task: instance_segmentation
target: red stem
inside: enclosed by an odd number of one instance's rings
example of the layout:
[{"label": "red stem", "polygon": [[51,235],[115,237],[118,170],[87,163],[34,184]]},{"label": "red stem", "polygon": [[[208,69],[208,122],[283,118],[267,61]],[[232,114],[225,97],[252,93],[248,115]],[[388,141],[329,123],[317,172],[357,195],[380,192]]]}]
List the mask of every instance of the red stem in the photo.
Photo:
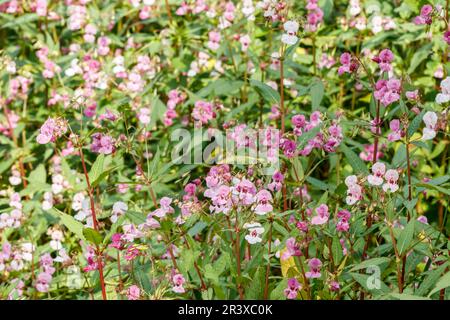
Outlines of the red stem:
[{"label": "red stem", "polygon": [[[95,207],[93,192],[85,162],[84,154],[81,145],[79,148],[82,165],[87,185],[88,189],[89,199],[90,197],[90,203],[94,229],[99,232],[98,224]],[[99,249],[99,245],[96,245],[96,251],[98,268],[103,300],[107,300],[103,270],[102,254]]]}]

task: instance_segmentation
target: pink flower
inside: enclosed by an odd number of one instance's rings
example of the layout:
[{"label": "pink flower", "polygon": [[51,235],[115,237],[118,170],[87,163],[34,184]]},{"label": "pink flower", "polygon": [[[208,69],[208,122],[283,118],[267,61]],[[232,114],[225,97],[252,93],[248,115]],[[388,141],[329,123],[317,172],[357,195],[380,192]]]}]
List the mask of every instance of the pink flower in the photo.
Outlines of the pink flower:
[{"label": "pink flower", "polygon": [[326,204],[322,204],[315,210],[316,212],[318,214],[311,219],[311,224],[316,225],[320,225],[324,224],[328,221],[329,217],[328,207]]},{"label": "pink flower", "polygon": [[342,65],[338,69],[338,74],[341,75],[344,73],[352,73],[356,72],[359,67],[359,64],[357,60],[352,57],[350,53],[346,52],[340,56],[340,61]]},{"label": "pink flower", "polygon": [[173,285],[172,290],[177,293],[185,293],[185,289],[183,286],[185,282],[183,275],[179,274],[175,274],[172,278]]},{"label": "pink flower", "polygon": [[416,25],[425,25],[423,24],[431,25],[432,23],[432,18],[431,13],[433,12],[433,8],[431,5],[427,4],[428,5],[425,5],[421,8],[420,15],[415,17],[413,21]]},{"label": "pink flower", "polygon": [[288,158],[293,158],[297,153],[297,147],[296,143],[292,140],[287,139],[283,139],[284,141],[283,140],[281,144],[281,148],[283,151],[284,155]]},{"label": "pink flower", "polygon": [[123,247],[124,243],[122,237],[123,235],[120,233],[115,233],[111,238],[112,243],[109,246],[113,248],[115,248],[119,250],[121,250],[125,247]]},{"label": "pink flower", "polygon": [[273,208],[271,204],[272,200],[272,196],[270,192],[264,189],[259,191],[256,195],[256,206],[254,210],[255,213],[259,215],[264,215],[268,213],[273,211]]},{"label": "pink flower", "polygon": [[[250,181],[244,178],[241,180],[235,179],[234,183],[234,187],[232,189],[232,195],[234,203],[240,204],[246,206],[250,205],[254,203],[256,199],[255,194],[256,196],[256,188],[254,184]],[[261,199],[265,198],[263,196],[261,194]]]},{"label": "pink flower", "polygon": [[418,217],[417,220],[418,221],[424,224],[428,224],[428,220],[426,216],[421,215],[421,216]]},{"label": "pink flower", "polygon": [[[359,155],[361,159],[368,162],[372,162],[373,158],[374,148],[374,144],[364,145],[364,151],[362,151]],[[379,160],[382,156],[383,158],[383,153],[381,152],[382,146],[377,150],[376,160]]]},{"label": "pink flower", "polygon": [[345,183],[348,188],[347,193],[346,202],[348,205],[352,205],[362,199],[362,188],[358,183],[357,177],[354,175],[350,175],[352,176],[348,176],[345,180]]},{"label": "pink flower", "polygon": [[388,49],[383,49],[379,54],[379,55],[373,58],[373,61],[377,62],[379,65],[381,70],[385,72],[389,72],[392,70],[391,61],[392,63],[394,57],[392,51]]},{"label": "pink flower", "polygon": [[446,43],[450,45],[450,30],[449,30],[445,32],[443,36],[443,38],[446,42]]},{"label": "pink flower", "polygon": [[419,98],[419,91],[417,90],[413,90],[415,91],[407,91],[405,92],[405,96],[410,100],[418,100]]},{"label": "pink flower", "polygon": [[48,118],[44,124],[41,127],[39,132],[40,132],[36,139],[39,144],[45,144],[51,142],[53,142],[67,131],[67,122],[60,118],[52,119],[54,118]]},{"label": "pink flower", "polygon": [[286,249],[283,253],[281,257],[281,260],[286,260],[294,256],[300,256],[301,254],[300,248],[294,237],[293,237],[286,239]]},{"label": "pink flower", "polygon": [[224,185],[220,185],[220,186],[205,190],[204,196],[211,199],[212,203],[209,209],[211,213],[222,213],[227,214],[231,209],[233,204],[231,197],[231,187]]},{"label": "pink flower", "polygon": [[302,285],[298,282],[296,278],[291,278],[288,280],[287,287],[284,291],[284,295],[288,298],[286,299],[296,299],[299,291],[302,289]]},{"label": "pink flower", "polygon": [[385,171],[386,169],[384,164],[380,162],[376,162],[372,167],[372,172],[373,174],[368,176],[368,183],[375,186],[380,186],[383,182],[383,176],[385,173]]},{"label": "pink flower", "polygon": [[382,79],[377,81],[375,87],[376,91],[374,93],[375,99],[379,100],[386,107],[400,99],[401,83],[398,79],[392,78],[388,80]]},{"label": "pink flower", "polygon": [[310,271],[306,272],[305,274],[306,278],[310,279],[313,278],[320,278],[321,276],[320,270],[322,265],[322,263],[319,259],[315,258],[312,258],[308,263],[308,264]]},{"label": "pink flower", "polygon": [[114,152],[115,152],[115,147],[114,145],[115,141],[111,136],[103,134],[104,133],[94,133],[92,136],[92,143],[90,148],[92,152],[104,154],[110,154]]},{"label": "pink flower", "polygon": [[240,38],[239,40],[241,44],[241,48],[243,52],[247,52],[248,49],[250,44],[251,40],[249,35],[245,35],[241,37]]},{"label": "pink flower", "polygon": [[330,282],[329,286],[331,291],[336,292],[338,292],[340,290],[340,286],[339,282],[333,280],[333,281]]},{"label": "pink flower", "polygon": [[268,184],[268,189],[272,191],[277,191],[281,190],[282,184],[284,180],[284,177],[282,173],[278,171],[277,171],[273,174],[272,178],[272,182]]},{"label": "pink flower", "polygon": [[199,125],[203,124],[207,124],[211,119],[215,118],[215,113],[213,110],[213,106],[211,103],[203,101],[197,101],[192,112],[192,116],[194,120],[196,120]]},{"label": "pink flower", "polygon": [[390,192],[396,192],[399,188],[397,182],[399,178],[399,175],[397,170],[390,169],[386,171],[385,177],[386,183],[383,184],[383,189],[386,193],[389,189]]},{"label": "pink flower", "polygon": [[210,50],[215,51],[219,48],[221,39],[221,36],[219,32],[215,31],[210,31],[208,35],[209,37],[209,41],[207,45]]},{"label": "pink flower", "polygon": [[131,244],[127,249],[125,254],[125,258],[128,262],[129,261],[133,260],[140,255],[140,251],[139,250],[136,246],[137,245]]},{"label": "pink flower", "polygon": [[337,215],[338,221],[336,225],[336,230],[342,232],[346,232],[349,230],[350,224],[349,226],[349,221],[351,216],[350,212],[346,210],[340,210]]},{"label": "pink flower", "polygon": [[388,140],[392,142],[395,141],[399,140],[404,136],[404,132],[401,129],[400,125],[400,121],[397,119],[393,119],[390,123],[390,128],[392,131],[392,133],[389,133],[388,138]]},{"label": "pink flower", "polygon": [[139,287],[135,285],[131,285],[127,290],[127,296],[128,300],[139,300],[141,291]]},{"label": "pink flower", "polygon": [[421,8],[420,15],[423,16],[428,16],[432,13],[433,9],[434,8],[430,5],[429,4],[425,5]]},{"label": "pink flower", "polygon": [[50,283],[52,280],[52,275],[48,273],[44,272],[41,272],[37,277],[36,290],[40,292],[48,292],[50,287]]},{"label": "pink flower", "polygon": [[162,218],[166,216],[166,214],[170,214],[174,213],[174,209],[175,208],[171,207],[172,199],[168,197],[164,197],[160,199],[160,208],[159,208],[154,211],[153,210],[153,215],[158,216],[156,217]]}]

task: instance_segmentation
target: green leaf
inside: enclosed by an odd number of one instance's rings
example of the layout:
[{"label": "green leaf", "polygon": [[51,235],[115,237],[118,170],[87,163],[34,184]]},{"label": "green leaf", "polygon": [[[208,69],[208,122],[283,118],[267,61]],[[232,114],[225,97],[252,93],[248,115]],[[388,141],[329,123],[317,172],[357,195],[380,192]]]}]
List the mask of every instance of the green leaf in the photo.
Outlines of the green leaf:
[{"label": "green leaf", "polygon": [[27,23],[35,21],[39,19],[39,16],[35,13],[27,13],[29,14],[24,14],[18,17],[14,17],[14,19],[8,22],[3,24],[0,28],[7,28],[12,27],[21,26]]},{"label": "green leaf", "polygon": [[420,182],[422,183],[417,183],[416,186],[420,187],[424,187],[430,189],[432,189],[447,195],[450,195],[450,190],[449,188],[445,188],[437,185],[435,185],[428,183]]},{"label": "green leaf", "polygon": [[207,264],[205,267],[205,273],[204,271],[205,278],[206,278],[213,281],[215,283],[219,283],[219,275],[216,271],[211,264]]},{"label": "green leaf", "polygon": [[450,272],[448,272],[442,276],[437,283],[434,289],[429,293],[428,297],[432,296],[435,293],[445,288],[450,287]]},{"label": "green leaf", "polygon": [[151,113],[151,118],[149,126],[153,128],[156,124],[158,120],[162,120],[167,109],[165,104],[156,96],[155,96],[152,101],[151,106],[152,104]]},{"label": "green leaf", "polygon": [[292,176],[297,182],[301,182],[303,180],[304,176],[304,172],[302,164],[299,157],[295,157],[292,161],[292,167],[291,172]]},{"label": "green leaf", "polygon": [[312,109],[313,111],[318,109],[323,98],[324,94],[324,89],[325,91],[324,85],[322,81],[318,79],[316,82],[311,85],[310,90],[311,97]]},{"label": "green leaf", "polygon": [[415,221],[413,218],[406,226],[401,232],[399,238],[397,242],[397,248],[399,252],[400,255],[403,255],[408,249],[409,248],[414,236],[414,231]]},{"label": "green leaf", "polygon": [[89,180],[91,184],[99,178],[102,173],[104,169],[105,160],[105,156],[104,154],[100,154],[92,165],[88,175],[89,176]]},{"label": "green leaf", "polygon": [[432,53],[431,49],[433,45],[432,43],[428,43],[420,48],[418,51],[416,51],[412,58],[407,71],[408,74],[412,74],[419,65]]},{"label": "green leaf", "polygon": [[264,268],[260,267],[257,267],[257,269],[255,273],[252,278],[254,280],[250,282],[249,286],[245,291],[246,295],[246,299],[252,300],[256,300],[264,298],[263,297],[264,285],[265,285],[264,281],[265,277],[265,272]]},{"label": "green leaf", "polygon": [[355,266],[350,269],[351,272],[360,270],[365,269],[372,266],[376,266],[390,262],[390,259],[386,257],[377,257],[379,258],[374,258],[367,260],[366,260],[359,264]]},{"label": "green leaf", "polygon": [[43,164],[39,164],[30,174],[28,178],[28,180],[30,184],[35,183],[45,184],[46,182],[46,170],[44,165]]},{"label": "green leaf", "polygon": [[207,227],[207,223],[206,223],[202,221],[198,221],[192,228],[191,227],[187,233],[192,237],[198,234],[206,227]]},{"label": "green leaf", "polygon": [[137,225],[144,223],[146,220],[146,216],[140,212],[132,211],[128,210],[125,214],[131,221],[132,222]]},{"label": "green leaf", "polygon": [[424,116],[425,112],[424,110],[414,118],[411,122],[408,128],[407,133],[408,137],[410,137],[417,131],[420,126],[422,122],[423,114]]},{"label": "green leaf", "polygon": [[69,231],[70,231],[80,238],[81,240],[86,241],[86,239],[83,233],[84,228],[83,224],[76,220],[71,216],[53,207],[49,212],[56,214],[60,219],[64,226],[66,226]]},{"label": "green leaf", "polygon": [[194,252],[190,249],[185,249],[181,251],[181,258],[182,262],[180,265],[180,266],[182,269],[183,272],[187,274],[188,272],[194,268],[194,260],[195,262]]},{"label": "green leaf", "polygon": [[308,182],[316,188],[320,190],[324,190],[325,191],[330,190],[330,186],[322,181],[318,179],[314,178],[310,176],[306,178],[307,183]]},{"label": "green leaf", "polygon": [[268,85],[260,81],[256,80],[250,80],[250,85],[255,88],[258,93],[264,98],[264,100],[272,104],[279,104],[280,102],[280,95],[278,92]]},{"label": "green leaf", "polygon": [[392,162],[392,166],[395,168],[402,166],[403,163],[406,162],[406,146],[403,144],[399,146],[399,147],[395,153]]},{"label": "green leaf", "polygon": [[425,295],[429,289],[433,286],[434,286],[448,266],[448,262],[440,266],[436,269],[429,272],[420,285],[420,287],[416,290],[415,294],[421,296]]},{"label": "green leaf", "polygon": [[282,279],[278,284],[271,292],[270,295],[270,300],[285,300],[286,298],[284,294],[284,289],[286,289],[287,285],[287,279]]},{"label": "green leaf", "polygon": [[156,170],[160,162],[161,153],[159,147],[158,148],[155,155],[154,156],[149,166],[149,178],[152,178],[156,172]]},{"label": "green leaf", "polygon": [[371,283],[370,278],[373,278],[373,275],[362,274],[358,273],[350,273],[351,276],[366,290],[375,294],[381,294],[389,292],[390,290],[383,281],[380,280],[380,286],[379,290],[378,288],[369,287],[369,283]]},{"label": "green leaf", "polygon": [[420,296],[403,293],[402,294],[398,293],[391,293],[390,296],[399,300],[430,300],[429,298],[423,297]]},{"label": "green leaf", "polygon": [[99,232],[91,228],[84,228],[83,231],[83,235],[85,236],[86,240],[92,243],[93,244],[99,245],[101,244],[103,240],[102,237]]},{"label": "green leaf", "polygon": [[333,237],[332,246],[332,254],[334,262],[334,265],[337,266],[339,265],[341,260],[343,256],[342,247],[341,245],[338,237]]},{"label": "green leaf", "polygon": [[340,147],[339,147],[344,154],[356,174],[368,174],[369,172],[363,160],[354,152],[347,146],[345,144],[341,144]]}]

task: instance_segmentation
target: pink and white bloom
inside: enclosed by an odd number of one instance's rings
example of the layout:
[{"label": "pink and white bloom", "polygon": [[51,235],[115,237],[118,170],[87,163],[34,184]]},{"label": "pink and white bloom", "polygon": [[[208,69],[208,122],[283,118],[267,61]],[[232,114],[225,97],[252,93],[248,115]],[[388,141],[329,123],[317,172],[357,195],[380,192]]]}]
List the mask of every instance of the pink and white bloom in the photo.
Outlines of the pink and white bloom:
[{"label": "pink and white bloom", "polygon": [[383,184],[383,187],[382,187],[385,192],[389,191],[392,192],[396,192],[399,188],[399,187],[397,183],[399,176],[398,171],[393,169],[388,169],[390,170],[387,170],[385,175],[384,177],[386,181],[387,182]]},{"label": "pink and white bloom", "polygon": [[182,274],[176,273],[178,274],[173,275],[172,279],[173,285],[172,290],[177,293],[185,293],[185,288],[182,286],[186,283],[185,279]]},{"label": "pink and white bloom", "polygon": [[262,241],[262,239],[260,236],[264,233],[265,229],[262,227],[260,223],[254,222],[252,223],[245,223],[243,227],[248,230],[249,234],[246,235],[245,238],[249,244],[254,244],[258,243]]},{"label": "pink and white bloom", "polygon": [[438,118],[436,113],[434,112],[429,111],[424,114],[423,119],[425,126],[423,130],[422,140],[431,140],[435,138]]},{"label": "pink and white bloom", "polygon": [[299,29],[299,23],[296,21],[286,21],[283,26],[285,31],[285,32],[282,36],[281,40],[284,44],[289,45],[294,45],[298,40],[297,33]]},{"label": "pink and white bloom", "polygon": [[139,300],[141,291],[139,287],[135,285],[131,285],[127,290],[127,296],[128,300]]},{"label": "pink and white bloom", "polygon": [[314,216],[311,220],[311,224],[316,225],[321,225],[326,223],[327,221],[328,223],[329,216],[330,214],[328,210],[328,206],[326,204],[322,204],[318,207],[317,207],[315,211],[316,211],[317,215]]},{"label": "pink and white bloom", "polygon": [[392,142],[396,141],[401,139],[404,134],[404,133],[401,129],[400,120],[398,119],[393,119],[390,123],[389,125],[392,132],[388,134],[388,140]]},{"label": "pink and white bloom", "polygon": [[291,237],[286,240],[286,250],[282,253],[281,260],[286,260],[294,256],[299,256],[303,253],[301,253],[299,244],[296,241],[294,237]]},{"label": "pink and white bloom", "polygon": [[380,162],[376,162],[372,167],[372,172],[373,174],[368,176],[368,183],[375,186],[379,186],[382,185],[383,181],[383,177],[386,171],[386,168],[384,164]]},{"label": "pink and white bloom", "polygon": [[154,211],[153,210],[153,215],[158,216],[156,217],[162,218],[166,216],[167,214],[171,214],[174,213],[174,209],[171,205],[172,201],[172,199],[168,197],[164,197],[160,199],[160,208],[159,208]]},{"label": "pink and white bloom", "polygon": [[125,214],[128,209],[128,208],[127,204],[121,201],[118,201],[114,203],[112,209],[112,215],[110,218],[111,222],[114,223],[118,220],[118,218],[124,214]]},{"label": "pink and white bloom", "polygon": [[321,273],[320,270],[322,266],[322,261],[316,258],[312,258],[308,263],[308,264],[310,271],[306,272],[305,274],[306,278],[310,279],[315,278],[319,278],[321,277]]},{"label": "pink and white bloom", "polygon": [[264,215],[268,213],[273,211],[273,207],[271,203],[273,199],[271,193],[268,191],[263,189],[259,191],[256,195],[256,206],[254,210],[255,213],[259,215]]},{"label": "pink and white bloom", "polygon": [[436,98],[435,99],[436,103],[441,104],[442,104],[446,103],[450,101],[450,77],[448,77],[443,80],[442,81],[440,86],[441,88],[441,93],[437,94]]},{"label": "pink and white bloom", "polygon": [[284,291],[284,295],[285,295],[287,299],[296,299],[299,291],[302,289],[302,285],[298,282],[296,278],[291,278],[288,280],[287,287]]},{"label": "pink and white bloom", "polygon": [[356,176],[354,175],[350,175],[345,179],[345,183],[348,189],[347,192],[346,203],[349,205],[353,205],[357,202],[362,199],[362,187],[358,184],[358,180]]}]

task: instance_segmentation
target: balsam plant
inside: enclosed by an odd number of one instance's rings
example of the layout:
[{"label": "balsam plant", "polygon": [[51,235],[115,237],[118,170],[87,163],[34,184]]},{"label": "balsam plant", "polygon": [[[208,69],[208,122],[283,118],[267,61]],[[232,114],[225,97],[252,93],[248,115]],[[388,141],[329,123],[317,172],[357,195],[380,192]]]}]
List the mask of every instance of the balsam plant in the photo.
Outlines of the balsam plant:
[{"label": "balsam plant", "polygon": [[[450,222],[448,216],[450,188],[448,108],[450,104],[448,1],[322,0],[182,0],[63,0],[0,1],[0,299],[9,299],[405,299],[448,299],[450,295]],[[229,143],[239,154],[227,154]]]}]

